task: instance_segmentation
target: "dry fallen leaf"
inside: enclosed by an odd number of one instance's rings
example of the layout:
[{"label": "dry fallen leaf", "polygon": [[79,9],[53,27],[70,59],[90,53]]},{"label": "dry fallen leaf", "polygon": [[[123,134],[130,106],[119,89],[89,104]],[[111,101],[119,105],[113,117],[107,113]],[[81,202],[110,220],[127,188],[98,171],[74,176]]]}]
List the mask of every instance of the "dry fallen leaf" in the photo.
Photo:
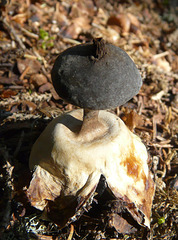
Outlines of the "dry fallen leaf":
[{"label": "dry fallen leaf", "polygon": [[47,79],[44,75],[39,73],[34,73],[36,74],[31,75],[30,79],[30,83],[31,83],[36,87],[38,87],[46,83],[47,83]]},{"label": "dry fallen leaf", "polygon": [[117,26],[121,27],[122,31],[123,34],[127,34],[130,30],[131,22],[129,18],[126,14],[120,14],[116,16],[111,16],[108,20],[107,24],[110,25],[119,25]]},{"label": "dry fallen leaf", "polygon": [[64,31],[63,29],[62,34],[66,37],[75,39],[78,38],[78,35],[83,32],[88,30],[90,27],[89,23],[89,19],[85,17],[80,17],[76,18],[72,20],[70,25],[64,28]]},{"label": "dry fallen leaf", "polygon": [[1,98],[11,98],[9,97],[14,96],[18,93],[17,92],[10,89],[6,89],[8,90],[4,90],[0,95]]},{"label": "dry fallen leaf", "polygon": [[38,91],[41,93],[43,93],[49,91],[53,88],[53,85],[49,82],[47,82],[45,83],[39,87]]},{"label": "dry fallen leaf", "polygon": [[130,32],[132,32],[136,34],[141,37],[142,37],[142,35],[140,29],[140,23],[137,17],[130,13],[121,13],[123,14],[114,15],[109,17],[107,23],[108,25],[115,26],[119,26],[122,30],[122,35],[126,35]]},{"label": "dry fallen leaf", "polygon": [[41,65],[39,61],[31,59],[17,59],[17,66],[20,73],[22,74],[28,66],[29,69],[27,74],[30,75],[36,73],[38,73],[40,71],[41,67]]},{"label": "dry fallen leaf", "polygon": [[133,111],[127,112],[127,110],[121,118],[129,129],[132,131],[136,128],[135,127],[139,126],[139,127],[143,125],[143,120],[142,116],[138,115],[135,111],[131,110]]}]

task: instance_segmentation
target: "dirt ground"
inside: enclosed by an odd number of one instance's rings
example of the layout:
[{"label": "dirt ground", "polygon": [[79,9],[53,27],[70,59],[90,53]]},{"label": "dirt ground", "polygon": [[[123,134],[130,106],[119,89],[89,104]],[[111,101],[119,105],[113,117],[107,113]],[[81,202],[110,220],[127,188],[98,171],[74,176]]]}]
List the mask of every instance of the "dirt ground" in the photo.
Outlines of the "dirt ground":
[{"label": "dirt ground", "polygon": [[139,94],[123,106],[111,110],[116,114],[121,117],[130,129],[140,137],[147,147],[150,157],[150,168],[154,175],[156,190],[152,209],[150,239],[177,239],[178,214],[177,209],[178,205],[177,148],[177,117],[178,111],[177,107],[178,99],[177,95],[178,65],[178,36],[177,19],[178,7],[175,1],[149,0],[145,1],[123,0],[118,1],[94,0],[69,0],[53,1],[47,0],[43,1],[37,0],[0,0],[0,7],[0,145],[0,239],[18,240],[31,239],[68,239],[145,239],[145,232],[142,228],[137,233],[129,235],[121,235],[107,225],[101,209],[100,215],[96,216],[93,212],[84,214],[79,220],[70,224],[61,230],[52,222],[40,218],[41,212],[30,206],[25,194],[31,178],[31,173],[28,166],[28,161],[31,148],[34,142],[50,121],[64,112],[71,110],[75,107],[63,101],[57,94],[52,85],[50,73],[55,60],[58,54],[69,47],[82,43],[90,41],[94,38],[101,37],[105,40],[125,50],[135,62],[142,76],[143,84]]}]

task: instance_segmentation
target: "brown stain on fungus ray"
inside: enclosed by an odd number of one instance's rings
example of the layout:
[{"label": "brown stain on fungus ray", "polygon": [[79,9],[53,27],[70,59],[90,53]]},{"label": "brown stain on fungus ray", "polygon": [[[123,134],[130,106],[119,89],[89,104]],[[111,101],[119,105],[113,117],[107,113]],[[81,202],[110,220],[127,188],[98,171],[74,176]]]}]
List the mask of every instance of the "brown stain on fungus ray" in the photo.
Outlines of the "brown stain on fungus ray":
[{"label": "brown stain on fungus ray", "polygon": [[127,175],[135,178],[138,178],[139,173],[140,169],[140,166],[139,166],[137,161],[135,157],[133,155],[128,157],[127,157],[124,162],[123,164],[127,167]]},{"label": "brown stain on fungus ray", "polygon": [[141,178],[142,178],[145,186],[146,186],[147,178],[144,172],[141,173]]},{"label": "brown stain on fungus ray", "polygon": [[151,212],[151,208],[154,195],[155,188],[154,183],[150,174],[149,175],[147,180],[146,178],[145,188],[143,201],[142,199],[142,205],[140,205],[140,210],[149,218],[150,218]]},{"label": "brown stain on fungus ray", "polygon": [[[127,169],[127,175],[130,177],[134,178],[135,182],[140,181],[142,180],[145,187],[146,189],[147,178],[142,168],[141,162],[132,154],[131,154],[127,157],[126,157],[123,163],[124,167],[125,165]],[[138,195],[142,194],[140,193],[132,186],[132,190],[133,188],[134,190],[137,194]]]},{"label": "brown stain on fungus ray", "polygon": [[138,179],[138,181],[142,179],[144,183],[145,186],[146,182],[146,176],[143,170],[142,161],[139,157],[135,157],[134,150],[135,152],[135,148],[133,144],[132,142],[131,146],[129,155],[128,153],[127,155],[122,163],[127,169],[127,175],[133,178],[137,181]]},{"label": "brown stain on fungus ray", "polygon": [[[132,192],[133,190],[141,200],[141,204],[140,204],[137,206],[142,213],[149,219],[150,219],[151,210],[152,202],[154,194],[154,183],[151,177],[151,175],[152,174],[148,173],[148,178],[146,175],[143,168],[142,161],[140,158],[135,156],[134,152],[134,148],[133,143],[130,148],[130,152],[125,158],[122,163],[126,168],[127,174],[129,176],[133,178],[134,178],[135,182],[139,181],[143,181],[144,187],[143,191],[140,192],[135,189],[133,185],[131,188],[132,188]],[[132,214],[134,214],[132,209],[128,208],[131,210]],[[141,220],[137,222],[140,222],[141,224]]]}]

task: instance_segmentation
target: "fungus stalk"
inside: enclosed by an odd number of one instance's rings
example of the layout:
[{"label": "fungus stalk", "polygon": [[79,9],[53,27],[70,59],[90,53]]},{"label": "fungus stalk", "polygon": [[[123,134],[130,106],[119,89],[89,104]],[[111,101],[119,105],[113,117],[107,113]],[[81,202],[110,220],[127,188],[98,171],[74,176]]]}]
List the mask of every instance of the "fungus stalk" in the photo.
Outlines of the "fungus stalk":
[{"label": "fungus stalk", "polygon": [[82,139],[84,141],[88,141],[93,140],[102,136],[107,132],[108,128],[105,123],[100,120],[99,119],[99,110],[94,110],[84,109],[83,120],[83,121],[78,137]]}]

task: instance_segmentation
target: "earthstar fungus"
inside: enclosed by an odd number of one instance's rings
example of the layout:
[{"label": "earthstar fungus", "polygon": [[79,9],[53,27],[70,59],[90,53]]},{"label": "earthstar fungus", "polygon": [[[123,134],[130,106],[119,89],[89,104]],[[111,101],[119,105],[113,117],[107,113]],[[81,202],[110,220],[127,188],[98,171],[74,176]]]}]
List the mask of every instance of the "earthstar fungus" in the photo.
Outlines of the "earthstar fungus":
[{"label": "earthstar fungus", "polygon": [[140,225],[149,228],[152,202],[154,191],[154,184],[149,171],[147,162],[148,156],[146,148],[138,136],[132,133],[125,125],[120,118],[105,110],[116,107],[125,103],[138,93],[142,83],[140,75],[134,63],[124,51],[117,47],[105,42],[101,39],[96,39],[91,43],[82,44],[68,49],[61,53],[56,60],[52,72],[52,80],[55,88],[60,97],[68,102],[85,109],[77,109],[56,118],[49,124],[36,141],[32,149],[30,157],[30,167],[34,172],[27,194],[32,206],[47,212],[48,216],[61,227],[74,220],[84,212],[85,206],[91,205],[98,184],[102,175],[106,178],[107,187],[111,192],[114,197],[115,201],[112,212],[109,216],[111,226],[116,228],[117,232],[128,233],[133,232],[133,228],[125,218],[123,218],[118,206],[123,204],[123,209]]}]

